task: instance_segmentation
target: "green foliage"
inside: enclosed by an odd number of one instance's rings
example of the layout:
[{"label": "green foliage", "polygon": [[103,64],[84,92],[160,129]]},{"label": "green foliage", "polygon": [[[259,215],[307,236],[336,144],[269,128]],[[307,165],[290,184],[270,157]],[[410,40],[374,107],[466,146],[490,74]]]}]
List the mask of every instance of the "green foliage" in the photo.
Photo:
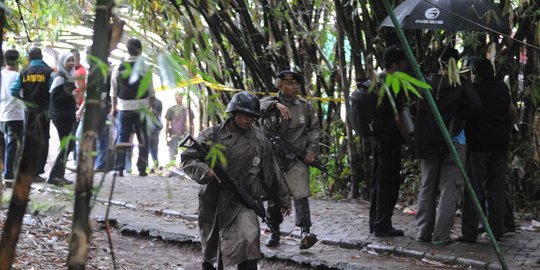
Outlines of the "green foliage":
[{"label": "green foliage", "polygon": [[3,195],[1,199],[2,200],[2,204],[3,206],[7,206],[10,202],[11,198],[11,195],[6,193],[3,193]]},{"label": "green foliage", "polygon": [[400,189],[400,200],[406,202],[413,205],[416,200],[418,192],[418,188],[420,177],[420,160],[414,159],[402,158],[402,168],[400,174],[403,179],[403,182]]},{"label": "green foliage", "polygon": [[226,168],[227,166],[227,160],[225,156],[224,151],[226,150],[226,146],[218,143],[212,143],[210,146],[208,153],[205,159],[209,161],[211,167],[215,167],[217,162],[219,161],[219,162],[222,166]]},{"label": "green foliage", "polygon": [[69,26],[80,25],[84,15],[90,12],[84,9],[88,6],[80,3],[80,0],[50,1],[42,1],[20,0],[20,10],[17,6],[17,1],[5,1],[12,16],[6,16],[8,28],[12,31],[9,36],[14,34],[17,37],[24,37],[26,40],[26,35],[21,18],[21,12],[29,33],[29,37],[32,41],[37,40],[48,40],[55,41],[61,32]]},{"label": "green foliage", "polygon": [[147,108],[143,108],[141,111],[140,118],[146,125],[147,130],[150,131],[154,125],[159,124],[160,124],[159,120],[155,117],[154,113],[149,109]]},{"label": "green foliage", "polygon": [[482,46],[482,44],[480,41],[480,37],[482,37],[483,33],[477,32],[468,32],[466,33],[464,32],[457,33],[463,41],[463,46],[465,47],[469,47],[476,48]]},{"label": "green foliage", "polygon": [[386,85],[390,85],[392,90],[396,96],[402,89],[408,98],[409,91],[421,99],[421,96],[415,87],[418,87],[426,89],[431,89],[430,85],[411,76],[403,72],[397,71],[391,74],[390,73],[386,74],[386,82],[385,80]]},{"label": "green foliage", "polygon": [[394,112],[394,114],[398,114],[393,96],[390,92],[391,90],[397,96],[402,90],[408,100],[410,99],[410,92],[419,98],[422,98],[416,87],[427,89],[431,89],[430,85],[411,76],[403,72],[397,71],[393,73],[386,73],[384,82],[379,76],[375,74],[377,80],[381,84],[373,84],[370,89],[371,92],[378,87],[375,91],[378,91],[378,107],[383,101],[385,96],[388,95],[390,103]]},{"label": "green foliage", "polygon": [[341,198],[347,193],[350,186],[349,182],[350,180],[351,170],[348,156],[344,149],[346,145],[346,139],[344,135],[344,123],[340,120],[334,120],[330,125],[328,131],[328,145],[323,148],[322,150],[320,163],[323,164],[330,174],[336,177],[336,178],[327,175],[315,168],[310,168],[310,189],[312,194],[322,197],[331,197],[335,199]]},{"label": "green foliage", "polygon": [[508,154],[507,183],[508,195],[511,201],[515,206],[517,211],[531,213],[531,219],[537,218],[540,214],[540,201],[537,199],[540,195],[540,166],[538,159],[538,149],[534,145],[533,141],[529,140],[521,140],[515,132],[511,139],[510,146],[510,150]]},{"label": "green foliage", "polygon": [[540,100],[540,81],[539,77],[531,76],[527,79],[530,81],[530,85],[527,88],[524,95],[525,98],[530,98],[536,108],[539,104]]},{"label": "green foliage", "polygon": [[97,57],[93,55],[87,55],[88,60],[98,68],[102,74],[103,77],[106,78],[109,67],[108,63],[106,63]]},{"label": "green foliage", "polygon": [[310,185],[310,191],[313,196],[320,196],[322,192],[323,192],[325,188],[325,184],[321,181],[319,177],[320,173],[317,169],[313,168],[310,167],[309,173]]},{"label": "green foliage", "polygon": [[50,202],[45,201],[41,201],[37,200],[38,201],[31,201],[30,203],[31,213],[43,213],[48,211],[54,207],[54,206],[55,205]]},{"label": "green foliage", "polygon": [[145,74],[142,79],[140,83],[137,92],[137,96],[135,97],[139,98],[143,96],[148,90],[148,88],[150,85],[152,81],[152,72],[150,68]]},{"label": "green foliage", "polygon": [[158,64],[160,68],[160,76],[163,84],[171,88],[175,88],[178,83],[181,79],[180,74],[185,73],[185,69],[180,66],[179,61],[179,57],[175,55],[167,54],[158,54]]},{"label": "green foliage", "polygon": [[67,135],[69,136],[64,136],[64,137],[60,139],[60,148],[62,149],[66,149],[71,142],[75,142],[79,139],[74,135]]}]

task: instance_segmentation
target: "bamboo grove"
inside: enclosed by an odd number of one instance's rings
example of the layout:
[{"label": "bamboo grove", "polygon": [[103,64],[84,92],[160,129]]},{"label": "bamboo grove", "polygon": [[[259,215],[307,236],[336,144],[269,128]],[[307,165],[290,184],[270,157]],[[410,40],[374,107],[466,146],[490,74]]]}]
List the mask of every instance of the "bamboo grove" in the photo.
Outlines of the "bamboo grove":
[{"label": "bamboo grove", "polygon": [[[393,28],[379,28],[380,22],[388,15],[380,0],[286,0],[122,0],[115,3],[112,13],[126,22],[125,31],[127,35],[139,37],[151,47],[146,52],[156,63],[156,69],[166,68],[157,61],[159,54],[168,54],[176,67],[176,81],[188,80],[196,74],[214,83],[257,92],[276,92],[273,76],[277,70],[292,66],[304,74],[301,90],[304,96],[342,98],[348,103],[349,92],[356,88],[356,84],[365,80],[380,64],[380,56],[387,45],[400,43]],[[537,137],[540,133],[540,122],[535,122],[535,113],[540,95],[540,51],[517,41],[538,46],[540,42],[540,3],[532,0],[499,0],[498,4],[510,19],[513,39],[486,32],[458,32],[406,30],[406,35],[424,72],[438,60],[432,53],[436,47],[449,41],[460,41],[464,55],[484,55],[491,50],[496,52],[497,76],[506,75],[515,100],[521,108],[521,129],[513,137],[513,149],[509,159],[515,200],[519,207],[537,212],[540,176],[536,172],[540,165],[540,151]],[[343,104],[330,100],[314,101],[323,130],[321,150],[336,179],[327,178],[313,171],[317,183],[311,185],[313,190],[337,198],[357,198],[367,196],[370,161],[370,151],[364,139],[356,136],[343,119]],[[97,1],[69,0],[50,4],[46,1],[7,1],[5,30],[13,38],[7,42],[23,48],[27,46],[29,40],[52,44],[68,25],[94,25]],[[223,120],[219,108],[229,101],[231,93],[197,85],[191,85],[189,90],[199,95],[200,127]],[[414,172],[414,162],[405,160],[405,169]],[[396,5],[403,1],[392,1]]]}]

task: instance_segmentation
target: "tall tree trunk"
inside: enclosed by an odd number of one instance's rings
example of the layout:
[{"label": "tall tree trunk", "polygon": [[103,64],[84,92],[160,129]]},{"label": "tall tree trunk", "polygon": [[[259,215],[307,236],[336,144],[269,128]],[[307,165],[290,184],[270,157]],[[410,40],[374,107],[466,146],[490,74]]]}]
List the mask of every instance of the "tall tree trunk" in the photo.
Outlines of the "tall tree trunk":
[{"label": "tall tree trunk", "polygon": [[[16,173],[12,196],[10,201],[8,215],[4,225],[0,247],[0,269],[5,270],[10,269],[16,254],[16,246],[19,239],[23,219],[29,199],[29,193],[32,181],[36,174],[38,164],[38,160],[35,155],[41,152],[44,141],[34,136],[26,134],[24,139],[23,152],[18,171]],[[29,126],[38,124],[37,121],[28,121],[25,125],[26,131]],[[37,129],[34,125],[33,129]]]},{"label": "tall tree trunk", "polygon": [[[16,247],[21,230],[23,218],[26,210],[29,199],[29,193],[32,181],[36,173],[38,162],[36,157],[36,153],[40,153],[41,148],[44,142],[33,134],[26,134],[23,147],[23,155],[21,159],[18,171],[16,173],[12,196],[10,202],[8,215],[4,225],[2,236],[0,243],[0,269],[5,270],[10,269],[16,254]],[[5,12],[4,8],[0,8],[0,49],[2,44],[5,18]],[[26,131],[31,124],[30,130],[35,130],[40,129],[32,125],[39,125],[38,121],[26,121]],[[5,7],[4,0],[0,0],[0,4]],[[3,63],[3,51],[2,53],[2,65]]]},{"label": "tall tree trunk", "polygon": [[[3,40],[4,34],[3,36],[4,27],[4,23],[6,19],[5,14],[5,2],[4,0],[0,0],[0,53],[1,51],[0,58],[0,66],[3,66],[4,64],[3,45]],[[0,80],[1,82],[1,77]]]},{"label": "tall tree trunk", "polygon": [[[94,159],[91,153],[95,151],[96,142],[99,132],[100,97],[101,89],[105,87],[104,80],[104,74],[95,61],[91,61],[86,95],[86,108],[84,116],[83,131],[82,139],[80,144],[79,161],[77,169],[77,177],[75,189],[75,201],[72,227],[68,258],[67,259],[68,269],[72,270],[79,269],[85,269],[87,259],[90,246],[91,232],[89,220],[90,210],[90,201],[92,194],[94,170]],[[109,46],[111,35],[109,23],[114,5],[114,0],[98,0],[96,7],[96,15],[94,25],[94,32],[92,50],[92,55],[96,57],[103,63],[108,63],[107,59],[109,54]]]},{"label": "tall tree trunk", "polygon": [[[340,0],[335,0],[337,19],[338,36],[339,58],[340,59],[339,63],[341,87],[343,94],[345,104],[349,104],[349,92],[350,82],[347,77],[346,68],[345,47],[344,43],[346,27],[344,25],[344,17],[342,11],[342,5]],[[346,130],[347,138],[346,142],[347,146],[347,151],[349,154],[349,158],[351,166],[351,183],[348,198],[359,198],[359,185],[357,161],[358,156],[356,146],[354,142],[352,131],[348,122],[346,120]]]}]

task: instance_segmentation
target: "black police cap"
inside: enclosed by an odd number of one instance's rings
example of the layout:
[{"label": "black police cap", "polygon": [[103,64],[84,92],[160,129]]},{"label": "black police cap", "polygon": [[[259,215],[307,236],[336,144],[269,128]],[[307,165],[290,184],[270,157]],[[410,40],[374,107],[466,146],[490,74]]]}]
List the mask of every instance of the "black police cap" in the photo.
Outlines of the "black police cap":
[{"label": "black police cap", "polygon": [[299,74],[291,70],[287,69],[286,70],[282,70],[275,76],[278,78],[284,80],[293,80],[300,81],[301,78]]}]

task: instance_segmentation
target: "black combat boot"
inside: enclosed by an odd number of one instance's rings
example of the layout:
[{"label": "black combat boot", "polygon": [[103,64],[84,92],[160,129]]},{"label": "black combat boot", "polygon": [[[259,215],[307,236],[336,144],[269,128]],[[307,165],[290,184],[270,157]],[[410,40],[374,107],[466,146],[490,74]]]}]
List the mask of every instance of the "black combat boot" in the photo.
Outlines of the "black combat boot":
[{"label": "black combat boot", "polygon": [[312,247],[318,240],[315,234],[311,233],[310,232],[310,228],[308,227],[302,227],[301,238],[301,242],[299,248],[302,249],[308,249]]},{"label": "black combat boot", "polygon": [[209,262],[203,261],[202,266],[202,270],[223,270],[223,263],[221,259],[220,259],[218,263],[217,268],[213,266],[215,265]]},{"label": "black combat boot", "polygon": [[237,265],[237,270],[256,270],[258,269],[257,264],[257,260],[247,260]]},{"label": "black combat boot", "polygon": [[214,264],[208,263],[210,262],[203,261],[202,266],[202,270],[216,270],[216,268],[212,265]]},{"label": "black combat boot", "polygon": [[272,232],[270,236],[270,237],[266,243],[266,246],[269,247],[275,247],[279,245],[280,243],[279,225],[273,224],[272,227],[279,233],[277,234]]}]

